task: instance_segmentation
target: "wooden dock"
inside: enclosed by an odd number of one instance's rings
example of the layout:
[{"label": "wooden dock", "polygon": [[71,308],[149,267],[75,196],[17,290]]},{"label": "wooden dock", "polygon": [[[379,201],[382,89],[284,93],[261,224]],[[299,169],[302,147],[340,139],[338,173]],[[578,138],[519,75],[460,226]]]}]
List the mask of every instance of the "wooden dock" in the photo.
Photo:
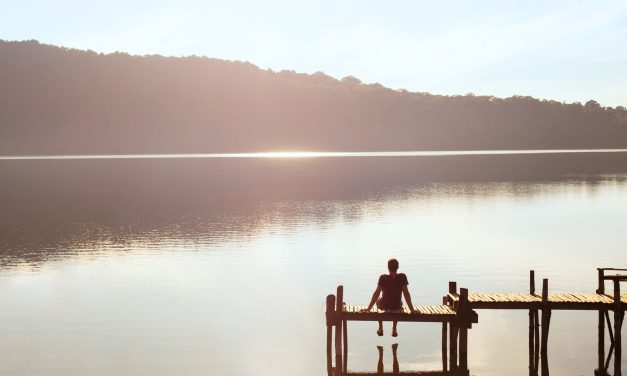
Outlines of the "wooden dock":
[{"label": "wooden dock", "polygon": [[[542,296],[537,294],[491,293],[469,293],[468,299],[468,303],[472,309],[542,309],[544,304],[548,304],[551,310],[589,310],[610,309],[614,303],[614,298],[608,295],[602,294],[571,294],[561,293],[548,295],[546,303],[542,301]],[[627,293],[621,293],[621,304],[627,304]],[[452,299],[457,300],[458,296],[453,296]]]},{"label": "wooden dock", "polygon": [[[535,283],[535,271],[530,271],[529,292],[519,293],[486,293],[470,292],[464,288],[457,290],[456,282],[449,282],[449,292],[443,298],[441,305],[413,306],[417,313],[411,313],[407,307],[397,310],[372,310],[364,313],[365,306],[346,305],[343,298],[343,286],[338,287],[337,294],[327,296],[326,305],[327,345],[327,370],[329,376],[350,375],[380,375],[393,373],[377,373],[349,372],[348,367],[348,321],[394,321],[442,323],[442,370],[394,373],[404,375],[469,375],[468,364],[468,331],[478,320],[477,310],[484,309],[529,310],[529,376],[539,375],[548,376],[549,372],[547,351],[551,314],[552,310],[591,310],[598,311],[598,363],[595,376],[609,376],[608,369],[612,356],[614,356],[614,376],[622,376],[621,365],[621,329],[627,302],[627,293],[620,293],[620,282],[627,281],[626,269],[606,268],[598,268],[598,286],[595,293],[548,293],[548,279],[543,279],[541,294],[536,294]],[[605,281],[613,282],[613,291],[611,295],[605,293]],[[605,351],[606,325],[609,336],[610,347],[606,358]],[[609,311],[613,311],[614,321],[612,326]],[[335,366],[333,362],[333,347],[335,351]],[[335,337],[333,341],[333,327],[335,327]]]},{"label": "wooden dock", "polygon": [[450,305],[420,306],[414,306],[414,309],[420,313],[411,314],[408,307],[404,307],[400,310],[379,310],[375,308],[369,312],[360,312],[368,306],[345,306],[344,304],[342,318],[347,321],[395,321],[418,322],[450,322],[455,320],[456,314],[455,310]]}]

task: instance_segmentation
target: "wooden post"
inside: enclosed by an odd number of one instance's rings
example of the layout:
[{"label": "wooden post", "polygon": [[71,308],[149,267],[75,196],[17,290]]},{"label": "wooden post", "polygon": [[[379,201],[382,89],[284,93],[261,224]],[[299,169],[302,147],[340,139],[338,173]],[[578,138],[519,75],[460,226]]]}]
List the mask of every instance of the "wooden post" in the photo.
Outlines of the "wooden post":
[{"label": "wooden post", "polygon": [[[452,321],[450,322],[449,341],[449,369],[452,373],[457,371],[457,354],[458,322],[457,317]],[[453,294],[457,294],[456,282],[449,282],[449,293]],[[453,305],[453,309],[459,309],[454,304]]]},{"label": "wooden post", "polygon": [[534,318],[535,318],[533,310],[529,310],[529,361],[528,359],[529,365],[529,375],[532,376],[536,375],[535,354],[535,340],[534,336],[535,332],[535,322]]},{"label": "wooden post", "polygon": [[453,294],[457,294],[457,290],[456,283],[457,282],[451,281],[449,283],[449,293]]},{"label": "wooden post", "polygon": [[600,268],[597,268],[598,272],[598,287],[596,291],[597,294],[603,294],[605,293],[604,284],[604,269]]},{"label": "wooden post", "polygon": [[[448,369],[447,348],[447,339],[448,335],[447,330],[447,325],[448,325],[446,321],[445,320],[442,324],[442,342],[441,346],[442,354],[442,364],[443,370],[445,373]],[[446,305],[447,301],[447,297],[443,297],[443,304]]]},{"label": "wooden post", "polygon": [[534,358],[534,375],[538,375],[539,366],[540,360],[540,321],[538,309],[534,309],[534,320],[535,324],[534,337],[534,347],[535,351]]},{"label": "wooden post", "polygon": [[621,348],[621,336],[622,324],[624,313],[621,306],[620,285],[620,279],[614,279],[614,301],[615,305],[614,312],[614,376],[622,376],[621,363],[621,355],[622,357]]},{"label": "wooden post", "polygon": [[[529,351],[529,375],[534,376],[535,374],[534,354],[535,354],[534,341],[535,325],[534,314],[534,310],[530,308],[529,313],[529,345],[528,343]],[[534,270],[530,270],[530,293],[531,295],[535,294],[535,274]]]},{"label": "wooden post", "polygon": [[343,309],[343,286],[339,285],[337,289],[336,311],[335,330],[335,354],[336,358],[335,367],[335,376],[341,376],[343,367],[342,354],[342,323],[343,319],[341,314]]},{"label": "wooden post", "polygon": [[348,352],[347,330],[347,322],[348,321],[344,320],[342,321],[343,325],[343,363],[343,373],[346,374],[347,372]]},{"label": "wooden post", "polygon": [[550,321],[550,317],[551,313],[548,304],[548,279],[543,279],[542,296],[542,327],[541,350],[541,376],[549,376],[548,359],[548,338]]},{"label": "wooden post", "polygon": [[608,353],[608,357],[606,359],[603,370],[607,376],[607,370],[609,369],[609,365],[614,349],[614,337],[612,329],[612,325],[610,321],[609,314],[607,310],[605,310],[605,324],[607,327],[609,334],[610,345]]},{"label": "wooden post", "polygon": [[[607,311],[603,310],[599,310],[598,315],[598,376],[607,376],[607,367],[605,363],[605,321],[604,317]],[[604,269],[598,267],[598,283],[597,294],[604,294],[605,290]]]},{"label": "wooden post", "polygon": [[333,376],[332,359],[332,330],[334,321],[335,305],[335,300],[336,300],[334,295],[328,295],[326,299],[326,315],[327,337],[327,372],[328,376]]},{"label": "wooden post", "polygon": [[467,353],[468,339],[468,325],[470,320],[469,316],[468,297],[468,289],[464,288],[460,288],[459,310],[458,317],[460,318],[459,333],[459,369],[462,375],[467,375],[468,373]]}]

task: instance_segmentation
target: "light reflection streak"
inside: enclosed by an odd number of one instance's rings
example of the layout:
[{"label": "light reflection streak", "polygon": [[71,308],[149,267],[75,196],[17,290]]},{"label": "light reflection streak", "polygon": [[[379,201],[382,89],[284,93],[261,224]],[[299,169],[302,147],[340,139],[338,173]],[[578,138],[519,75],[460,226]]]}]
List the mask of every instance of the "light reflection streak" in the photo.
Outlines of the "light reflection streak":
[{"label": "light reflection streak", "polygon": [[598,153],[625,153],[627,149],[544,149],[540,150],[463,150],[441,151],[390,151],[368,152],[324,152],[302,151],[257,152],[239,153],[201,153],[191,154],[187,153],[175,154],[126,154],[82,155],[37,155],[15,156],[0,156],[0,160],[76,160],[99,159],[191,159],[214,158],[315,158],[342,157],[414,157],[447,156],[497,155],[555,154]]}]

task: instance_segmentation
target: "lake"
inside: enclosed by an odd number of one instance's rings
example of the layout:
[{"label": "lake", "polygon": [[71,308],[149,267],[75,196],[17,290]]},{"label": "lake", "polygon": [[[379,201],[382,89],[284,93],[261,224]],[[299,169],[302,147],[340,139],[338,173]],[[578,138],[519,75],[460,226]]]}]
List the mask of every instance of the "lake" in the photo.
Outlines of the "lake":
[{"label": "lake", "polygon": [[[627,267],[627,152],[449,155],[361,155],[350,158],[260,158],[26,159],[0,160],[2,211],[0,215],[0,375],[326,375],[324,299],[342,283],[347,304],[367,304],[389,257],[398,257],[415,304],[439,304],[450,280],[474,292],[528,291],[528,270],[534,269],[538,278],[549,278],[550,291],[594,293],[597,267]],[[384,368],[392,370],[391,345],[397,343],[400,371],[437,370],[440,366],[440,325],[399,323],[399,338],[391,338],[388,322],[385,337],[375,336],[376,323],[349,323],[349,370],[376,371],[379,345],[384,347]],[[469,367],[473,375],[527,375],[527,311],[479,311],[479,322],[469,332]],[[549,342],[549,361],[552,375],[592,375],[596,365],[596,312],[553,312]]]}]

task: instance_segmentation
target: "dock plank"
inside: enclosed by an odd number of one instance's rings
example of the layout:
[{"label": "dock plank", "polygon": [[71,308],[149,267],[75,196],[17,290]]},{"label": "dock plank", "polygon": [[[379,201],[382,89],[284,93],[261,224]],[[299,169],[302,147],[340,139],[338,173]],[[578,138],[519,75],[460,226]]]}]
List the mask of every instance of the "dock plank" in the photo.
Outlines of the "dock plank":
[{"label": "dock plank", "polygon": [[457,313],[450,307],[446,305],[414,305],[416,313],[411,313],[408,307],[403,307],[402,309],[388,310],[373,309],[368,312],[362,312],[362,309],[368,308],[365,306],[359,306],[345,305],[341,314],[342,319],[350,321],[391,321],[395,320],[400,321],[429,322],[444,322],[453,321],[456,317]]},{"label": "dock plank", "polygon": [[[540,308],[542,301],[541,296],[536,294],[520,293],[495,293],[473,292],[469,294],[469,302],[470,308],[487,309],[536,309]],[[562,293],[554,293],[548,295],[548,301],[549,307],[553,309],[572,310],[591,310],[605,308],[611,310],[614,304],[613,297],[605,294]],[[627,305],[627,292],[621,295],[621,303]]]}]

